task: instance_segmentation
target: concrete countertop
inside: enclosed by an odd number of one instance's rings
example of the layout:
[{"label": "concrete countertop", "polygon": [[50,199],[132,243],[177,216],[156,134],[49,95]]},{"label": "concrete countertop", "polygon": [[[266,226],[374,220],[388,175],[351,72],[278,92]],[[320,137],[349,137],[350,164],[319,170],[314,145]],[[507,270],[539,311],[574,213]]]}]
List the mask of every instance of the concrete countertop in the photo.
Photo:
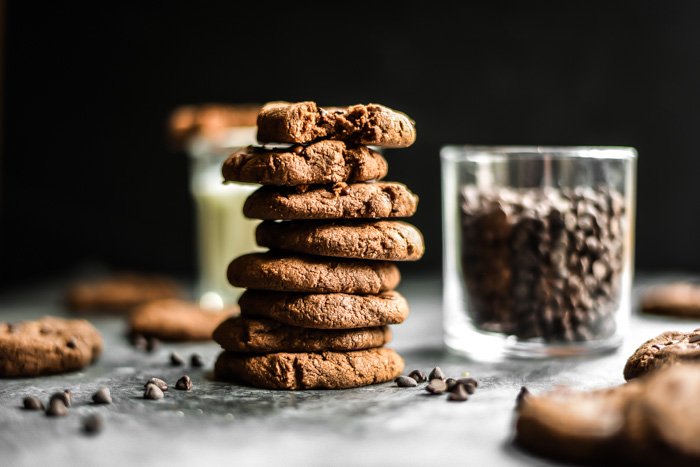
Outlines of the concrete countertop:
[{"label": "concrete countertop", "polygon": [[[82,372],[41,378],[0,380],[0,466],[148,465],[157,466],[221,464],[244,465],[427,465],[446,462],[462,465],[552,465],[519,450],[511,444],[514,400],[522,385],[537,393],[560,383],[579,388],[599,388],[623,383],[622,370],[626,359],[639,344],[665,330],[697,328],[696,322],[639,316],[633,311],[630,335],[618,352],[596,357],[547,361],[508,361],[501,363],[476,363],[443,353],[441,341],[441,284],[437,278],[407,278],[400,288],[411,304],[412,314],[403,325],[394,327],[394,347],[406,358],[407,372],[417,367],[426,371],[439,364],[448,376],[458,376],[467,371],[481,382],[478,391],[465,403],[446,402],[445,397],[429,396],[422,388],[400,389],[392,383],[350,390],[285,392],[254,389],[210,381],[207,374],[220,350],[216,344],[164,344],[152,355],[131,348],[124,337],[124,322],[118,318],[91,318],[105,338],[105,351],[100,361]],[[58,304],[63,284],[50,284],[0,297],[0,320],[11,321],[34,318],[46,314],[64,314]],[[74,406],[67,417],[53,418],[20,409],[23,396],[36,395],[46,400],[51,393],[68,387],[74,392]],[[154,375],[173,383],[185,372],[193,378],[194,388],[191,392],[170,390],[162,401],[142,400],[143,382]],[[173,349],[185,356],[197,351],[205,357],[207,368],[170,367],[168,356]],[[104,416],[105,430],[92,438],[81,433],[81,416],[97,411]],[[89,405],[91,394],[102,385],[110,387],[114,403],[107,406]],[[643,278],[635,288],[660,280],[661,276]]]}]

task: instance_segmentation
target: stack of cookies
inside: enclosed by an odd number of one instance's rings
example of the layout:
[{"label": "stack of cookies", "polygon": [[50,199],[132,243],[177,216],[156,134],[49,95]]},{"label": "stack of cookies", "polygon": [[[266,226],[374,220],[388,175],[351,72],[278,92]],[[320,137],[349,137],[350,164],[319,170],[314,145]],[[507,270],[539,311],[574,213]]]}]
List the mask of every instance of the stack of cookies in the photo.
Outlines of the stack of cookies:
[{"label": "stack of cookies", "polygon": [[367,146],[397,148],[410,146],[415,140],[415,125],[406,115],[376,104],[324,109],[312,102],[266,104],[258,116],[258,141],[271,147],[250,147],[229,156],[222,169],[226,181],[259,183],[264,185],[248,198],[243,208],[246,217],[263,220],[256,232],[257,243],[270,251],[244,255],[233,260],[227,271],[230,284],[247,289],[239,301],[242,316],[226,320],[214,331],[214,338],[224,349],[214,368],[217,379],[276,389],[349,388],[390,381],[401,373],[405,364],[397,353],[383,346],[392,338],[387,325],[402,323],[408,313],[408,304],[395,289],[400,281],[400,273],[392,261],[419,260],[425,250],[421,233],[414,226],[394,219],[414,215],[419,198],[400,183],[376,181],[384,178],[389,167],[381,154]]}]

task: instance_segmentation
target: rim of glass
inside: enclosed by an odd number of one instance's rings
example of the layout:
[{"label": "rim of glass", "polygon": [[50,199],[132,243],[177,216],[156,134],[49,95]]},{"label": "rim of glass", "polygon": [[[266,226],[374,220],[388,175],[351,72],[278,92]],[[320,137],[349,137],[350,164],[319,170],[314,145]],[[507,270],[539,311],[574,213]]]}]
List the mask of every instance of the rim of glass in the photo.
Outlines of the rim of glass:
[{"label": "rim of glass", "polygon": [[482,159],[497,159],[508,158],[527,159],[558,158],[564,159],[568,158],[626,160],[637,159],[637,150],[633,147],[615,146],[509,146],[469,145],[448,145],[441,148],[440,155],[441,159],[451,161],[472,161]]}]

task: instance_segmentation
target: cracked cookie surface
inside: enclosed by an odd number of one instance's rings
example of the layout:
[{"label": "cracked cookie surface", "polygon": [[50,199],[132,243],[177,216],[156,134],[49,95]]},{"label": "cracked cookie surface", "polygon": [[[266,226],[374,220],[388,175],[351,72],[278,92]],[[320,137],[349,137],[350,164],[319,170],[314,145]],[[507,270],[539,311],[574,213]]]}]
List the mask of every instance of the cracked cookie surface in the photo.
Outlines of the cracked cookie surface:
[{"label": "cracked cookie surface", "polygon": [[647,341],[641,345],[627,361],[623,373],[626,380],[638,377],[660,368],[686,362],[696,361],[700,363],[700,327],[692,332],[669,331]]}]

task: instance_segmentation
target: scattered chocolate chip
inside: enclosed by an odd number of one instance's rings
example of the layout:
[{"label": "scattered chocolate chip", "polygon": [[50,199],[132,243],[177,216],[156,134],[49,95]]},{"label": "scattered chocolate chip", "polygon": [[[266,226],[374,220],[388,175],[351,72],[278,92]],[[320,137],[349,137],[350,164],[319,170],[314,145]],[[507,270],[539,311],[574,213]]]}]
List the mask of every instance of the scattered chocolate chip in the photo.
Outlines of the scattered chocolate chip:
[{"label": "scattered chocolate chip", "polygon": [[182,377],[177,380],[175,387],[176,389],[181,390],[189,391],[192,389],[193,385],[191,378],[187,375],[183,375]]},{"label": "scattered chocolate chip", "polygon": [[43,410],[45,409],[44,405],[41,400],[36,397],[32,396],[28,396],[23,399],[23,405],[24,409],[29,410]]},{"label": "scattered chocolate chip", "polygon": [[449,401],[468,401],[468,394],[464,386],[464,385],[457,383],[454,388],[455,389],[449,393],[448,398]]},{"label": "scattered chocolate chip", "polygon": [[423,371],[417,369],[411,371],[408,376],[413,379],[418,383],[425,382],[427,381],[427,377]]},{"label": "scattered chocolate chip", "polygon": [[176,352],[172,352],[170,355],[170,362],[172,366],[183,366],[185,363],[184,359]]},{"label": "scattered chocolate chip", "polygon": [[150,384],[152,384],[156,386],[162,391],[167,391],[168,389],[168,384],[163,380],[159,378],[153,377],[152,376],[144,385],[144,387],[146,387]]},{"label": "scattered chocolate chip", "polygon": [[111,394],[109,388],[103,387],[97,391],[93,394],[92,399],[95,404],[111,404],[112,402]]},{"label": "scattered chocolate chip", "polygon": [[196,353],[193,353],[190,357],[190,366],[197,368],[200,368],[204,366],[204,362],[203,358],[200,354]]},{"label": "scattered chocolate chip", "polygon": [[160,342],[157,338],[153,337],[148,337],[147,340],[146,347],[146,351],[150,353],[151,353],[157,350],[160,346]]},{"label": "scattered chocolate chip", "polygon": [[146,384],[146,387],[144,393],[144,399],[148,399],[155,400],[163,399],[164,395],[163,391],[159,387],[154,384]]},{"label": "scattered chocolate chip", "polygon": [[478,386],[478,382],[476,379],[469,377],[465,377],[467,378],[459,378],[458,382],[466,386],[472,386],[473,388],[477,388]]},{"label": "scattered chocolate chip", "polygon": [[53,393],[50,397],[49,401],[49,405],[51,405],[51,402],[56,399],[61,401],[65,407],[70,407],[72,404],[72,393],[68,390],[64,390],[66,391]]},{"label": "scattered chocolate chip", "polygon": [[77,347],[77,342],[75,338],[73,337],[72,337],[66,342],[66,346],[72,349],[78,348]]},{"label": "scattered chocolate chip", "polygon": [[146,350],[148,345],[148,342],[146,338],[141,334],[135,334],[131,336],[131,342],[132,346],[139,350]]},{"label": "scattered chocolate chip", "polygon": [[398,387],[416,387],[418,383],[417,382],[416,380],[410,377],[404,376],[400,376],[395,379],[395,381]]},{"label": "scattered chocolate chip", "polygon": [[524,400],[531,394],[529,390],[526,387],[522,386],[516,398],[516,410],[520,409],[522,405]]},{"label": "scattered chocolate chip", "polygon": [[429,380],[439,379],[441,380],[445,380],[446,378],[445,374],[444,373],[441,369],[440,367],[435,367],[430,373],[428,377]]},{"label": "scattered chocolate chip", "polygon": [[98,414],[91,414],[82,418],[82,424],[83,432],[89,435],[93,435],[97,434],[103,430],[104,424],[103,418]]},{"label": "scattered chocolate chip", "polygon": [[445,382],[447,386],[447,391],[451,391],[455,388],[458,383],[454,378],[447,378],[445,381]]},{"label": "scattered chocolate chip", "polygon": [[695,343],[700,341],[700,334],[695,334],[691,336],[690,335],[688,342],[691,343]]},{"label": "scattered chocolate chip", "polygon": [[441,394],[447,391],[447,386],[446,382],[442,379],[434,378],[436,379],[431,379],[429,383],[426,387],[426,391],[427,391],[433,394]]},{"label": "scattered chocolate chip", "polygon": [[49,403],[49,406],[45,413],[48,416],[66,416],[68,413],[68,409],[63,400],[59,398],[52,398]]}]

